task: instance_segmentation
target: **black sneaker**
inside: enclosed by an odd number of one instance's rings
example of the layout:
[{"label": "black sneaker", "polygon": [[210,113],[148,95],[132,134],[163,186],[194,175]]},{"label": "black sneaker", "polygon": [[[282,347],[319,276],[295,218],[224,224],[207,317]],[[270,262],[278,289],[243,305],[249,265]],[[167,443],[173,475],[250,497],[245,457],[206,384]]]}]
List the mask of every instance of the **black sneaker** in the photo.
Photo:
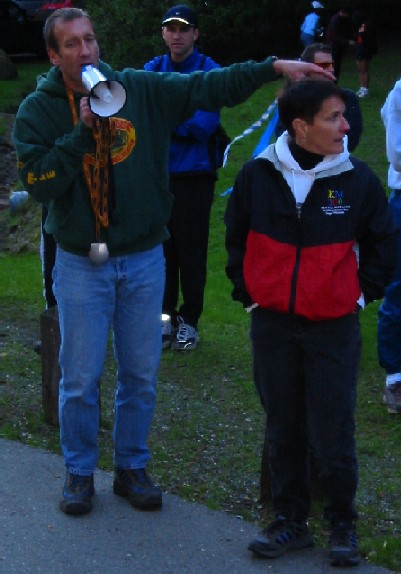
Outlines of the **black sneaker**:
[{"label": "black sneaker", "polygon": [[359,564],[360,558],[358,547],[358,539],[353,524],[342,522],[334,524],[331,528],[331,532],[329,540],[329,547],[331,563],[334,566],[355,566]]},{"label": "black sneaker", "polygon": [[131,504],[138,509],[147,510],[160,509],[162,506],[162,493],[160,488],[154,484],[147,474],[145,468],[135,469],[126,469],[116,468],[115,471],[113,486],[113,491],[116,495],[128,498]]},{"label": "black sneaker", "polygon": [[249,544],[248,549],[258,555],[269,558],[274,558],[279,556],[291,549],[301,549],[313,546],[314,542],[309,530],[306,522],[300,523],[291,521],[284,518],[279,518],[274,521],[266,528]]},{"label": "black sneaker", "polygon": [[94,488],[93,474],[89,476],[82,476],[71,473],[67,471],[65,483],[62,496],[64,497],[60,503],[60,510],[68,514],[78,515],[88,513],[92,510],[92,499],[95,493]]}]

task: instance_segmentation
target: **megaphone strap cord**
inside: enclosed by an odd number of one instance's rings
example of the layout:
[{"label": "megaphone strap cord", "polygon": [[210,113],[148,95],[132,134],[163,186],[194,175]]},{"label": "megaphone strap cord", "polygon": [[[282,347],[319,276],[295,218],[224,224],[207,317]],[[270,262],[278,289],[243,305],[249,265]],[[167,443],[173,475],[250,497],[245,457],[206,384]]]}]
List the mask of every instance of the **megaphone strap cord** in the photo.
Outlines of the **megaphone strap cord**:
[{"label": "megaphone strap cord", "polygon": [[[108,118],[98,118],[94,121],[93,134],[96,144],[95,158],[92,177],[91,175],[88,157],[85,153],[83,160],[83,170],[86,183],[90,194],[92,209],[95,217],[96,225],[96,237],[99,242],[101,227],[107,228],[109,224],[108,209],[109,173],[109,163],[108,159],[110,147],[110,124]],[[79,118],[75,103],[73,91],[70,88],[66,87],[67,94],[74,125],[78,124]]]}]

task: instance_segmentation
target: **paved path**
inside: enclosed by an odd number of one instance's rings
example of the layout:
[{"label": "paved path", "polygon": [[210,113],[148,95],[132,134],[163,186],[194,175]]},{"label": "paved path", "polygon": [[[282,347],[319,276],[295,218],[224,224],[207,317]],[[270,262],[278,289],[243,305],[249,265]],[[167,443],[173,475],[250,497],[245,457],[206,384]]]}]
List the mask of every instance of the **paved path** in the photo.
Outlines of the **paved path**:
[{"label": "paved path", "polygon": [[[110,472],[98,471],[95,476],[96,495],[93,512],[81,517],[68,517],[57,509],[64,477],[62,457],[0,438],[0,574],[7,574],[211,574],[335,574],[339,570],[330,567],[323,549],[309,549],[299,552],[293,551],[275,560],[254,559],[247,550],[247,544],[256,532],[255,526],[224,513],[209,510],[202,505],[186,502],[173,495],[165,494],[163,510],[154,512],[140,512],[133,509],[126,501],[112,494],[112,476]],[[363,561],[360,566],[351,570],[353,574],[390,574],[389,570],[375,567]]]}]

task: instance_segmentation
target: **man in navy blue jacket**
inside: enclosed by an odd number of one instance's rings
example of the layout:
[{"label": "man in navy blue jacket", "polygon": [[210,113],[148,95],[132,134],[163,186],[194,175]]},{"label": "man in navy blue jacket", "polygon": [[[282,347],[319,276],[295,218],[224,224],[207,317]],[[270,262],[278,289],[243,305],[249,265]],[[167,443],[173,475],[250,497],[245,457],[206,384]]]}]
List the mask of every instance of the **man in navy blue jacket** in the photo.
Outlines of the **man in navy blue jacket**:
[{"label": "man in navy blue jacket", "polygon": [[[174,198],[173,208],[169,225],[170,239],[164,243],[164,251],[166,262],[166,281],[163,304],[163,313],[171,317],[171,322],[163,322],[163,347],[183,351],[195,349],[198,338],[198,322],[203,309],[211,205],[213,201],[215,180],[217,179],[216,168],[209,155],[208,140],[220,123],[219,113],[197,111],[191,118],[178,126],[172,134],[169,165],[170,179],[170,190]],[[170,53],[155,58],[143,66],[147,71],[168,72],[190,73],[197,70],[207,71],[220,66],[210,58],[199,53],[195,43],[199,36],[198,21],[197,14],[186,5],[177,5],[168,10],[162,20],[162,35]],[[182,294],[182,304],[178,307],[180,285]]]}]

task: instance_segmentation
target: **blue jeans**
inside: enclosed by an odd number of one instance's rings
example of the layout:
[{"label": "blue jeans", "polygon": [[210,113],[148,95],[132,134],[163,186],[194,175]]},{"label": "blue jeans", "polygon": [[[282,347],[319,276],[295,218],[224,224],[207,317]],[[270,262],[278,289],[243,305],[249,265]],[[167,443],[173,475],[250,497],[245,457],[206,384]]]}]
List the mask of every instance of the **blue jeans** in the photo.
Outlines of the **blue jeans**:
[{"label": "blue jeans", "polygon": [[144,468],[150,457],[147,441],[155,406],[157,373],[161,355],[161,318],[164,283],[164,259],[161,245],[151,250],[113,258],[100,265],[93,264],[89,258],[71,254],[58,248],[53,276],[55,294],[58,304],[61,338],[61,345],[59,358],[61,373],[59,400],[60,439],[66,467],[72,473],[86,476],[94,472],[98,459],[98,436],[100,413],[99,401],[100,383],[111,327],[114,335],[114,352],[117,365],[117,388],[115,396],[114,445],[114,459],[116,466],[123,468]]},{"label": "blue jeans", "polygon": [[[381,367],[384,368],[387,374],[393,374],[401,371],[401,232],[398,238],[398,256],[396,269],[392,281],[386,289],[384,298],[378,314],[378,356]],[[401,190],[394,190],[391,195],[389,201],[389,205],[397,228],[401,230]]]},{"label": "blue jeans", "polygon": [[313,35],[302,32],[301,32],[300,36],[300,40],[304,48],[314,43],[315,42],[315,38]]}]

